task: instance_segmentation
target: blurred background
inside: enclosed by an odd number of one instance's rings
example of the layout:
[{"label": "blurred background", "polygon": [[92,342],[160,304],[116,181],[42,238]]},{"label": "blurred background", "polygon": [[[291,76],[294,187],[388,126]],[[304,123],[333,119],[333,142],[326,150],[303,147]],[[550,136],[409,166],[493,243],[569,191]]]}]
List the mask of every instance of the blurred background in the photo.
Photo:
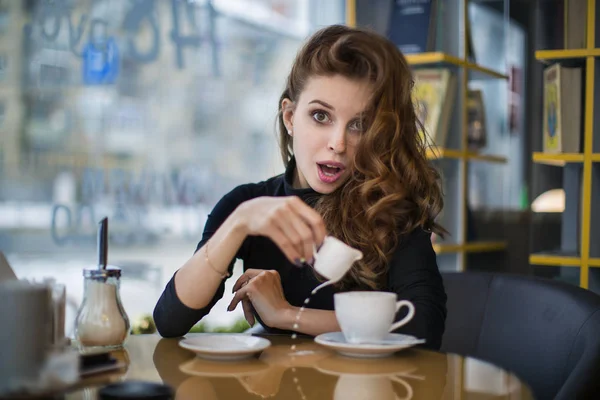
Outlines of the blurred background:
[{"label": "blurred background", "polygon": [[261,180],[281,172],[275,129],[278,102],[290,65],[301,42],[316,26],[344,22],[344,1],[262,1],[96,0],[0,1],[0,126],[2,138],[0,150],[0,246],[19,277],[34,279],[50,275],[66,285],[73,312],[78,306],[83,293],[82,268],[94,267],[97,221],[108,215],[110,232],[109,263],[123,268],[122,300],[131,319],[150,312],[169,278],[193,253],[202,231],[207,214],[221,196],[238,184]]},{"label": "blurred background", "polygon": [[[395,14],[402,1],[381,0],[0,0],[0,251],[4,252],[19,278],[40,279],[50,276],[67,286],[67,323],[72,322],[83,295],[82,269],[96,266],[96,225],[103,216],[109,217],[109,264],[122,268],[121,298],[132,322],[150,314],[168,279],[195,251],[208,213],[221,196],[239,184],[259,181],[283,172],[275,129],[278,101],[294,56],[305,39],[316,29],[337,23],[369,27],[391,37],[399,23]],[[537,270],[530,262],[530,253],[561,247],[562,214],[530,209],[535,199],[549,190],[563,188],[562,168],[539,169],[533,166],[531,153],[541,148],[541,81],[543,66],[535,60],[534,50],[549,40],[539,19],[549,1],[482,1],[436,0],[435,40],[426,48],[408,56],[415,69],[446,67],[458,77],[458,89],[446,122],[448,141],[440,145],[441,153],[430,157],[443,173],[447,205],[442,218],[452,237],[435,243],[441,270],[481,269],[548,276],[580,284],[579,273],[559,266]],[[472,148],[466,141],[466,101],[460,88],[481,92],[485,109],[486,140]],[[212,328],[232,325],[242,317],[241,310],[225,313],[229,289],[203,323]]]}]

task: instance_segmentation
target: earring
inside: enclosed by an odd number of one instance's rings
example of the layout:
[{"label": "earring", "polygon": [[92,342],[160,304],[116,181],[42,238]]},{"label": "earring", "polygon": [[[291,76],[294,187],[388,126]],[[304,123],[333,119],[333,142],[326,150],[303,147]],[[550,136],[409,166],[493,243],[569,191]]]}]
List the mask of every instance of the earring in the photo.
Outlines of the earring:
[{"label": "earring", "polygon": [[294,136],[291,134],[293,133],[291,129],[289,131],[288,129],[288,133],[290,136]]}]

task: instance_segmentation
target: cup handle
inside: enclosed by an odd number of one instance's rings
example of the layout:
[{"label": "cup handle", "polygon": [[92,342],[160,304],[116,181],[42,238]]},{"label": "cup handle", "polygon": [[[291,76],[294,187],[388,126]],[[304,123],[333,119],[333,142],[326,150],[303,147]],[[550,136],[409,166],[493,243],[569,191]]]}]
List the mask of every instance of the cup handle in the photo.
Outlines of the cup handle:
[{"label": "cup handle", "polygon": [[412,399],[414,393],[413,392],[412,386],[403,379],[395,376],[391,378],[390,377],[391,381],[398,383],[403,386],[406,390],[407,394],[406,396],[401,398],[395,393],[394,392],[395,398],[397,400],[408,400]]},{"label": "cup handle", "polygon": [[401,300],[396,303],[396,311],[397,313],[402,306],[407,306],[409,310],[408,311],[407,315],[401,320],[395,323],[390,327],[389,331],[392,331],[399,328],[407,323],[413,318],[415,311],[414,306],[410,301],[406,300]]}]

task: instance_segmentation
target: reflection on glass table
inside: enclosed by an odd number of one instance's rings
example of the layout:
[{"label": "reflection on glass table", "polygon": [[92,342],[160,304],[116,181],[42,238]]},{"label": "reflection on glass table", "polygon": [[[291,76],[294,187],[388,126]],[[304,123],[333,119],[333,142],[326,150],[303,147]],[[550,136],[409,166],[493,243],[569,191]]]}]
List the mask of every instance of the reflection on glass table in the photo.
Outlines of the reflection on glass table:
[{"label": "reflection on glass table", "polygon": [[467,399],[533,399],[530,389],[514,375],[490,364],[455,355],[411,348],[384,359],[360,359],[343,357],[317,344],[310,338],[300,338],[293,340],[286,336],[264,335],[272,344],[259,355],[242,361],[222,362],[204,360],[178,345],[180,338],[172,339],[161,338],[157,335],[132,335],[127,342],[128,366],[126,370],[94,377],[81,383],[77,389],[68,394],[67,399],[91,398],[104,383],[120,380],[141,380],[167,383],[174,389],[177,399],[255,399],[259,398],[316,400],[325,399]]}]

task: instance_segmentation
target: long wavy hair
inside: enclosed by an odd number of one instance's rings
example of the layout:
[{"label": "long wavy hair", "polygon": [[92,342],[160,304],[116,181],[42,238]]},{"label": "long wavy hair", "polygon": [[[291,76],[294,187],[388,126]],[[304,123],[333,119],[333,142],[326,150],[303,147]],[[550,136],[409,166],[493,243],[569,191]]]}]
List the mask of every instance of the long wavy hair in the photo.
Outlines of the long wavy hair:
[{"label": "long wavy hair", "polygon": [[[446,232],[435,220],[444,206],[439,174],[426,158],[427,139],[418,132],[423,129],[417,118],[412,98],[413,77],[406,59],[392,42],[370,30],[334,25],[322,29],[313,34],[297,54],[279,103],[286,98],[296,103],[310,77],[341,75],[347,78],[370,81],[373,95],[364,116],[363,132],[355,153],[352,175],[346,183],[329,195],[320,196],[314,206],[324,219],[328,233],[363,252],[363,259],[355,263],[347,275],[338,285],[342,288],[380,289],[384,284],[389,260],[402,239],[416,228],[432,231],[443,237]],[[287,132],[280,111],[278,122],[281,155],[286,168],[293,156],[292,137]]]}]

